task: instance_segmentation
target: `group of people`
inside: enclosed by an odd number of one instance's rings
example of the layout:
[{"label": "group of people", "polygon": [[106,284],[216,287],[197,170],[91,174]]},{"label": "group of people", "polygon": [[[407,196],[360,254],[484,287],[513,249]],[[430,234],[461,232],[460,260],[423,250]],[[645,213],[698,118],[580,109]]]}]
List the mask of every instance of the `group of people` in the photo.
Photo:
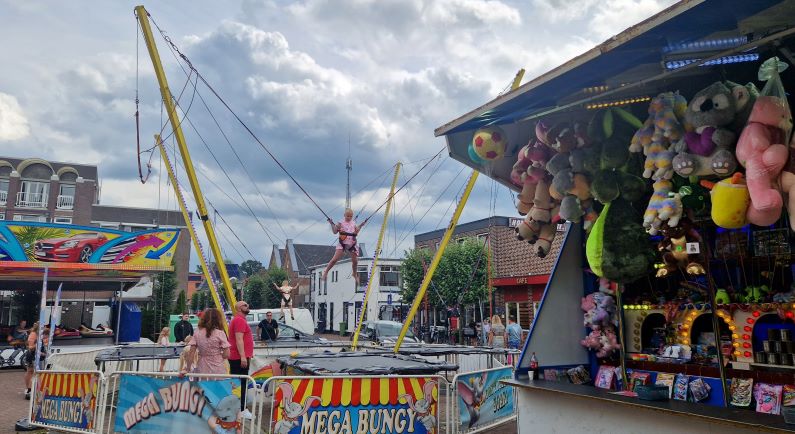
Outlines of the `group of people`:
[{"label": "group of people", "polygon": [[[31,397],[32,384],[34,373],[36,369],[36,345],[39,339],[39,322],[35,322],[32,326],[28,328],[26,320],[21,320],[19,324],[8,334],[7,339],[8,343],[13,346],[25,349],[22,361],[23,366],[26,370],[24,381],[25,383],[25,399],[29,400]],[[45,325],[42,335],[41,347],[39,353],[39,369],[43,368],[42,363],[46,358],[46,350],[48,346],[50,327]]]},{"label": "group of people", "polygon": [[[179,371],[182,376],[194,374],[238,375],[245,376],[249,374],[249,365],[253,356],[254,345],[252,331],[246,319],[250,306],[244,301],[238,301],[235,306],[234,316],[229,323],[229,336],[224,332],[223,315],[219,309],[211,308],[205,309],[201,314],[197,329],[195,331],[189,321],[189,315],[184,314],[181,321],[174,326],[175,341],[186,344],[181,356]],[[241,378],[241,416],[250,419],[252,416],[249,410],[245,408],[246,380]],[[164,327],[158,338],[158,345],[169,346],[170,328]],[[160,368],[162,372],[165,367],[165,360],[162,360]]]},{"label": "group of people", "polygon": [[523,331],[520,325],[516,321],[516,317],[511,314],[508,318],[508,322],[507,326],[503,325],[500,315],[495,315],[488,319],[484,319],[480,327],[475,327],[478,331],[476,341],[485,335],[485,345],[495,348],[519,349],[523,340]]}]

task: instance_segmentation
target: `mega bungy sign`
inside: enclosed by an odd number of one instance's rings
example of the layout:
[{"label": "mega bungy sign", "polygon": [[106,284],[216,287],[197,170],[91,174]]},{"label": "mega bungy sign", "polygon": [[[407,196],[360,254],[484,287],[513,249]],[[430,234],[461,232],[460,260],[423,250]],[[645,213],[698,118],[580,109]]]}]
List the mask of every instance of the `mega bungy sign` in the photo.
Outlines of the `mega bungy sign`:
[{"label": "mega bungy sign", "polygon": [[95,428],[99,373],[44,373],[37,374],[35,387],[32,398],[33,402],[30,418],[31,423],[55,428],[60,427],[90,431]]},{"label": "mega bungy sign", "polygon": [[502,368],[469,373],[456,376],[455,385],[457,392],[457,401],[459,417],[458,433],[478,431],[493,425],[499,421],[510,419],[516,415],[514,403],[514,392],[512,387],[500,383],[501,380],[513,378],[513,370],[510,366]]},{"label": "mega bungy sign", "polygon": [[274,434],[401,434],[405,433],[434,434],[438,432],[438,408],[439,388],[438,379],[431,377],[374,377],[336,378],[298,377],[297,378],[276,380],[272,422]]}]

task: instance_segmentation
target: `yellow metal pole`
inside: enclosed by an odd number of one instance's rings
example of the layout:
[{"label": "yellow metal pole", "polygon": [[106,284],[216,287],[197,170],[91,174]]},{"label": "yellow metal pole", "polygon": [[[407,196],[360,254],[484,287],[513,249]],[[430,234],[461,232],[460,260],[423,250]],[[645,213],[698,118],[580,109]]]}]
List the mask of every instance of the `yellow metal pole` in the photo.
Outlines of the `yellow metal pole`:
[{"label": "yellow metal pole", "polygon": [[171,93],[149,22],[148,13],[143,6],[137,6],[135,10],[153,65],[160,88],[162,99],[167,111],[189,181],[199,213],[199,218],[201,219],[226,292],[226,298],[232,309],[237,302],[225,264],[221,250],[210,220],[208,216],[208,212],[193,165]]},{"label": "yellow metal pole", "polygon": [[[223,312],[222,306],[218,292],[211,274],[210,267],[194,227],[183,195],[177,180],[167,152],[162,142],[160,135],[156,134],[154,137],[166,166],[167,172],[170,179],[176,195],[187,227],[202,268],[203,273],[216,307]],[[228,334],[228,327],[225,315],[222,315],[224,329]]]},{"label": "yellow metal pole", "polygon": [[525,68],[521,68],[517,73],[512,83],[511,90],[516,90],[514,89],[518,88],[525,73]]},{"label": "yellow metal pole", "polygon": [[415,296],[411,309],[404,323],[394,348],[394,353],[398,352],[413,319],[426,292],[434,273],[449,242],[471,192],[479,175],[479,171],[473,170],[462,196],[457,206],[446,231],[424,278],[419,290]]},{"label": "yellow metal pole", "polygon": [[396,185],[401,165],[399,161],[396,165],[392,183],[385,210],[382,224],[376,246],[370,275],[361,311],[355,333],[353,334],[352,348],[355,352],[358,342],[358,338],[366,313],[368,300],[372,289],[373,277],[376,273],[378,261],[381,252],[381,248],[384,235],[388,222],[388,218],[392,204]]}]

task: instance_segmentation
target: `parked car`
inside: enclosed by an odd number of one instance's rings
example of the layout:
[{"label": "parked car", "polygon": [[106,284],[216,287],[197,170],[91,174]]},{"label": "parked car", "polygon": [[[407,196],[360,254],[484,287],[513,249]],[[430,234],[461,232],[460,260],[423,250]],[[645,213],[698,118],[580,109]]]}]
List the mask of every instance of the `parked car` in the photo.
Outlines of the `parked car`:
[{"label": "parked car", "polygon": [[36,259],[40,261],[83,263],[87,263],[92,255],[97,249],[108,241],[107,237],[104,234],[96,232],[86,232],[73,235],[69,237],[44,239],[36,241],[34,245],[34,254]]},{"label": "parked car", "polygon": [[[404,324],[393,321],[377,320],[379,321],[368,321],[363,324],[362,330],[360,336],[360,341],[370,341],[377,344],[384,345],[394,345]],[[405,343],[421,343],[421,341],[408,329],[403,341]]]}]

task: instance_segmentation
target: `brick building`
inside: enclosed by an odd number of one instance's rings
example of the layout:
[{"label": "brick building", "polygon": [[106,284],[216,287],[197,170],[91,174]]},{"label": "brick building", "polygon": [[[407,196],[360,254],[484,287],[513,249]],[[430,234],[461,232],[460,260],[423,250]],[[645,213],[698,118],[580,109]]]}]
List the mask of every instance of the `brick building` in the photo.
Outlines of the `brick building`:
[{"label": "brick building", "polygon": [[[98,166],[78,163],[55,162],[36,158],[19,159],[0,156],[0,219],[25,222],[44,222],[88,226],[127,231],[137,231],[156,228],[180,228],[181,232],[174,257],[179,291],[187,288],[190,256],[190,241],[181,212],[177,211],[100,205]],[[79,300],[80,309],[91,314],[95,308],[107,305],[107,301],[113,296],[112,292],[90,292],[87,299],[81,290],[80,294],[63,294],[64,300]],[[151,281],[128,294],[133,299],[146,299],[151,292]],[[0,322],[7,323],[16,321],[11,307],[0,310]]]},{"label": "brick building", "polygon": [[[497,216],[457,225],[451,242],[461,242],[470,237],[484,243],[488,237],[492,255],[492,283],[494,288],[492,301],[495,314],[503,314],[507,312],[516,315],[522,328],[529,328],[533,318],[535,306],[540,300],[563,241],[563,225],[558,225],[558,233],[553,243],[550,253],[544,258],[537,258],[530,244],[516,239],[515,228],[521,223],[522,218]],[[435,253],[446,229],[440,229],[415,236],[415,248],[426,248]],[[464,319],[468,324],[475,309],[470,309],[465,315]],[[488,307],[486,300],[483,307]]]},{"label": "brick building", "polygon": [[[287,239],[285,248],[281,248],[277,245],[273,245],[271,256],[268,263],[268,268],[281,268],[287,271],[291,285],[300,285],[293,302],[295,307],[307,307],[310,302],[310,288],[314,283],[314,277],[309,268],[328,263],[335,253],[336,246],[332,245],[295,244],[292,239]],[[360,247],[364,257],[364,245],[360,243]]]}]

